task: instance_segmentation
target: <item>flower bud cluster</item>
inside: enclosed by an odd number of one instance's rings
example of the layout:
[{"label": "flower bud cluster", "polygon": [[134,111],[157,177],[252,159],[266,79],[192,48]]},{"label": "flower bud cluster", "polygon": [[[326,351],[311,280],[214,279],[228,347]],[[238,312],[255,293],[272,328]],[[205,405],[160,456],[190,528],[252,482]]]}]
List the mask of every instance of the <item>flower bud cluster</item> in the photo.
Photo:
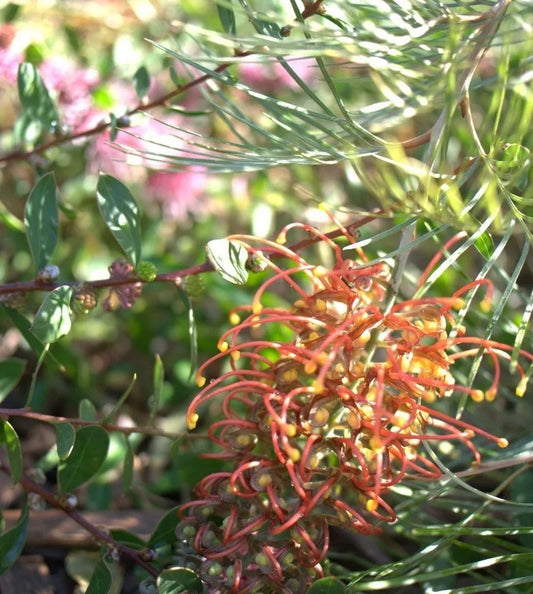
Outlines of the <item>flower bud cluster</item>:
[{"label": "flower bud cluster", "polygon": [[[433,402],[457,392],[469,393],[475,401],[495,397],[499,379],[499,358],[507,356],[507,346],[468,336],[455,323],[454,311],[464,305],[460,295],[477,284],[486,284],[490,300],[491,284],[474,282],[449,297],[411,299],[386,307],[387,290],[392,276],[386,263],[368,266],[360,252],[361,261],[343,259],[340,249],[325,236],[314,232],[333,248],[337,262],[329,269],[309,264],[299,255],[279,245],[263,241],[260,248],[269,255],[273,276],[263,283],[250,306],[236,308],[230,317],[235,326],[220,338],[220,352],[200,368],[196,382],[203,388],[188,408],[188,428],[194,428],[198,420],[197,407],[216,398],[222,401],[222,418],[212,424],[207,435],[221,450],[211,456],[231,461],[232,470],[209,475],[196,486],[196,500],[182,507],[178,536],[188,557],[195,554],[201,559],[201,576],[210,592],[306,592],[311,581],[322,574],[321,562],[329,547],[329,526],[338,526],[365,534],[375,533],[377,523],[395,521],[395,512],[385,499],[389,488],[410,477],[437,479],[441,470],[426,455],[421,443],[441,440],[462,442],[479,462],[480,456],[472,440],[476,434],[492,439],[505,448],[507,441],[432,408]],[[456,360],[478,353],[480,346],[495,365],[494,382],[485,392],[456,384],[451,370]],[[296,294],[291,308],[263,306],[261,297],[277,280]],[[228,361],[231,369],[205,386],[204,369],[222,358]],[[278,342],[264,338],[272,329],[291,338]],[[276,263],[280,255],[288,258],[289,265],[281,269]],[[248,241],[253,252],[256,239],[238,237]],[[475,348],[461,350],[465,344]]]}]

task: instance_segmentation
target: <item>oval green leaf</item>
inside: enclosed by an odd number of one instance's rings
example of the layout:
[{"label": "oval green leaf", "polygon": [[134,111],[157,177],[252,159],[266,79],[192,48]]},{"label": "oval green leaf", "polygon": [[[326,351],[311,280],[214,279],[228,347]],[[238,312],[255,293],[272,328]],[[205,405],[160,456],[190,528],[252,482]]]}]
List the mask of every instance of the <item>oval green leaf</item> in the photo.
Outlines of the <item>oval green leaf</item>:
[{"label": "oval green leaf", "polygon": [[102,466],[106,458],[109,445],[109,435],[103,428],[96,426],[91,427],[83,427],[77,431],[75,442],[71,452],[67,459],[59,466],[58,473],[58,481],[60,489],[63,493],[70,492],[95,476]]},{"label": "oval green leaf", "polygon": [[163,516],[159,521],[148,542],[148,546],[152,547],[156,547],[168,544],[173,544],[176,540],[176,529],[179,522],[178,507],[174,507],[167,512]]},{"label": "oval green leaf", "polygon": [[78,409],[80,419],[86,421],[92,421],[90,422],[96,421],[97,417],[97,412],[96,408],[92,402],[89,399],[85,398],[80,401]]},{"label": "oval green leaf", "polygon": [[224,279],[233,284],[241,285],[246,283],[248,276],[248,272],[246,268],[248,253],[244,245],[239,242],[225,239],[210,240],[206,247],[207,256],[214,268]]},{"label": "oval green leaf", "polygon": [[195,592],[199,593],[203,591],[202,583],[198,575],[191,569],[180,567],[165,569],[159,576],[157,582],[158,590],[158,594],[176,594],[184,592]]},{"label": "oval green leaf", "polygon": [[111,572],[102,559],[97,564],[93,572],[88,586],[84,594],[107,594],[110,592],[113,581]]},{"label": "oval green leaf", "polygon": [[26,364],[26,362],[20,359],[15,358],[11,358],[0,362],[0,402],[2,402],[18,383],[24,371]]},{"label": "oval green leaf", "polygon": [[217,2],[217,8],[219,19],[224,31],[230,35],[236,35],[236,24],[234,12],[231,4],[231,0],[225,0]]},{"label": "oval green leaf", "polygon": [[340,581],[335,578],[331,577],[327,577],[318,580],[313,583],[308,590],[308,594],[345,594],[346,590],[344,586]]},{"label": "oval green leaf", "polygon": [[0,423],[0,430],[1,432],[0,441],[4,442],[6,447],[11,474],[11,476],[13,483],[17,483],[19,481],[22,474],[23,466],[22,452],[18,435],[10,423],[6,420],[2,420]]},{"label": "oval green leaf", "polygon": [[70,331],[71,325],[71,313],[70,302],[73,289],[67,286],[60,286],[47,295],[35,316],[32,326],[32,332],[38,339],[45,343],[53,343]]},{"label": "oval green leaf", "polygon": [[144,65],[139,67],[133,76],[133,84],[135,92],[139,100],[142,100],[148,92],[150,87],[150,77],[148,71]]},{"label": "oval green leaf", "polygon": [[53,173],[48,173],[39,179],[30,194],[25,207],[25,224],[28,240],[35,265],[38,271],[47,265],[57,243],[58,237],[58,211],[55,179]]},{"label": "oval green leaf", "polygon": [[76,434],[74,427],[70,423],[64,422],[58,422],[56,425],[56,440],[57,452],[60,460],[65,460],[70,454],[74,445]]},{"label": "oval green leaf", "polygon": [[18,558],[25,544],[28,525],[28,510],[25,506],[21,512],[20,518],[14,527],[0,535],[0,574],[6,571]]},{"label": "oval green leaf", "polygon": [[105,222],[133,266],[137,267],[141,259],[141,242],[139,209],[133,196],[127,187],[114,177],[101,173],[97,186],[97,200],[100,211]]}]

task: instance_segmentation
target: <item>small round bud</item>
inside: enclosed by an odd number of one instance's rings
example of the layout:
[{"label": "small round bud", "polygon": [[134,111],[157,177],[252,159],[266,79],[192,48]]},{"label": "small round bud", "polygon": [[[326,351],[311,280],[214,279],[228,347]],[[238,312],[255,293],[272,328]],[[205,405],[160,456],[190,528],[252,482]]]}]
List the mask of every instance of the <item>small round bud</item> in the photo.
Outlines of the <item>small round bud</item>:
[{"label": "small round bud", "polygon": [[78,504],[78,500],[76,496],[72,494],[71,494],[63,496],[60,500],[61,506],[65,508],[66,509],[75,509]]},{"label": "small round bud", "polygon": [[21,309],[25,306],[27,299],[27,293],[19,291],[17,292],[13,292],[7,293],[0,295],[0,303],[2,303],[7,307],[14,309]]},{"label": "small round bud", "polygon": [[252,272],[262,272],[268,267],[268,263],[265,257],[261,251],[256,251],[249,254],[245,264],[246,269]]},{"label": "small round bud", "polygon": [[152,548],[146,548],[140,551],[140,556],[144,561],[149,562],[155,561],[158,557],[158,554],[156,550]]},{"label": "small round bud", "polygon": [[282,37],[286,37],[290,36],[292,28],[293,27],[287,25],[280,28],[280,34]]},{"label": "small round bud", "polygon": [[36,282],[40,284],[47,284],[55,281],[58,279],[60,272],[59,267],[55,265],[47,265],[38,271],[36,278]]},{"label": "small round bud", "polygon": [[30,492],[28,495],[28,505],[31,510],[36,511],[41,511],[46,509],[46,503],[44,499],[40,495],[36,493]]},{"label": "small round bud", "polygon": [[131,126],[131,119],[128,115],[124,114],[116,119],[116,126],[122,128],[126,128]]},{"label": "small round bud", "polygon": [[117,548],[111,546],[108,550],[106,554],[106,559],[109,561],[117,563],[120,561],[120,554]]},{"label": "small round bud", "polygon": [[136,271],[139,278],[144,281],[148,282],[152,282],[156,278],[157,274],[157,269],[155,265],[150,262],[144,261],[139,264],[139,265]]},{"label": "small round bud", "polygon": [[203,295],[205,291],[205,285],[203,277],[199,275],[189,275],[184,278],[183,283],[185,290],[190,297],[199,297]]},{"label": "small round bud", "polygon": [[96,290],[89,286],[83,286],[75,291],[71,300],[71,308],[76,313],[86,315],[96,307],[98,302],[98,296]]}]

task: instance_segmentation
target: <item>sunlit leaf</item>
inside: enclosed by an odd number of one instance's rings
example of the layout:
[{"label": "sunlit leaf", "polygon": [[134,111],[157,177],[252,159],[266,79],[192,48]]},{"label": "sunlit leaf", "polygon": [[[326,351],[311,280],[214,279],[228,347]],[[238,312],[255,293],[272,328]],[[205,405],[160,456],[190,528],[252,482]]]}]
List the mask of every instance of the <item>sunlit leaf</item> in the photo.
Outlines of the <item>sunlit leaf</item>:
[{"label": "sunlit leaf", "polygon": [[100,211],[108,227],[134,267],[138,265],[141,259],[141,249],[140,216],[137,204],[129,189],[117,179],[109,175],[101,174],[97,186],[97,200]]},{"label": "sunlit leaf", "polygon": [[71,452],[75,441],[76,433],[75,429],[70,423],[61,421],[61,422],[56,423],[55,427],[56,431],[56,443],[58,456],[61,460],[65,460]]},{"label": "sunlit leaf", "polygon": [[203,585],[198,575],[193,570],[182,567],[177,567],[163,570],[157,580],[158,594],[176,594],[186,592],[195,592],[199,593],[203,591]]},{"label": "sunlit leaf", "polygon": [[34,335],[44,343],[51,343],[56,341],[63,336],[69,333],[71,326],[71,310],[70,306],[71,296],[73,291],[72,287],[66,286],[60,286],[46,296],[44,300],[36,314],[31,328]]},{"label": "sunlit leaf", "polygon": [[4,443],[6,448],[11,474],[11,478],[14,484],[19,481],[23,470],[23,463],[21,445],[17,434],[12,425],[6,420],[0,420],[0,443]]},{"label": "sunlit leaf", "polygon": [[245,247],[240,242],[223,239],[209,241],[206,248],[208,258],[211,263],[217,272],[227,281],[234,284],[245,284],[248,278],[248,273],[246,269],[246,262],[248,257],[248,253]]},{"label": "sunlit leaf", "polygon": [[25,223],[28,240],[37,270],[42,269],[48,262],[56,246],[58,237],[58,210],[56,194],[56,185],[53,173],[48,173],[39,179],[30,194],[26,204],[25,213]]}]

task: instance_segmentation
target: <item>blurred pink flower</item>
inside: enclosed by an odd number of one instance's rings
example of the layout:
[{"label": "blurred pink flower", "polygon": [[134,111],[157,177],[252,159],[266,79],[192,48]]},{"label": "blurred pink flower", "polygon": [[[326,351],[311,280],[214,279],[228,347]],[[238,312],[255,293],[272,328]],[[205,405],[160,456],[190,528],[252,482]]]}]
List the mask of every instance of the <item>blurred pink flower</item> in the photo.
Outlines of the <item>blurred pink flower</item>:
[{"label": "blurred pink flower", "polygon": [[92,96],[92,92],[99,84],[98,73],[93,69],[80,66],[67,58],[54,56],[45,60],[39,67],[40,74],[48,90],[56,99],[61,115],[61,122],[76,131],[82,130],[96,124],[96,120],[102,117],[102,111],[95,106]]},{"label": "blurred pink flower", "polygon": [[18,64],[22,61],[22,56],[20,52],[10,47],[0,48],[0,83],[7,83],[12,84],[16,83],[17,77]]},{"label": "blurred pink flower", "polygon": [[[279,92],[287,89],[296,90],[300,88],[296,82],[279,62],[272,60],[259,62],[257,57],[249,59],[244,59],[240,65],[240,70],[241,78],[244,82],[255,90],[261,91],[266,93]],[[318,78],[318,70],[315,60],[311,58],[302,58],[294,59],[287,58],[289,65],[304,82],[311,84]]]},{"label": "blurred pink flower", "polygon": [[165,215],[178,221],[185,221],[190,214],[200,214],[205,207],[206,203],[205,189],[206,185],[206,174],[196,168],[191,168],[186,170],[176,172],[164,171],[156,171],[149,175],[146,188],[148,197],[161,203]]}]

